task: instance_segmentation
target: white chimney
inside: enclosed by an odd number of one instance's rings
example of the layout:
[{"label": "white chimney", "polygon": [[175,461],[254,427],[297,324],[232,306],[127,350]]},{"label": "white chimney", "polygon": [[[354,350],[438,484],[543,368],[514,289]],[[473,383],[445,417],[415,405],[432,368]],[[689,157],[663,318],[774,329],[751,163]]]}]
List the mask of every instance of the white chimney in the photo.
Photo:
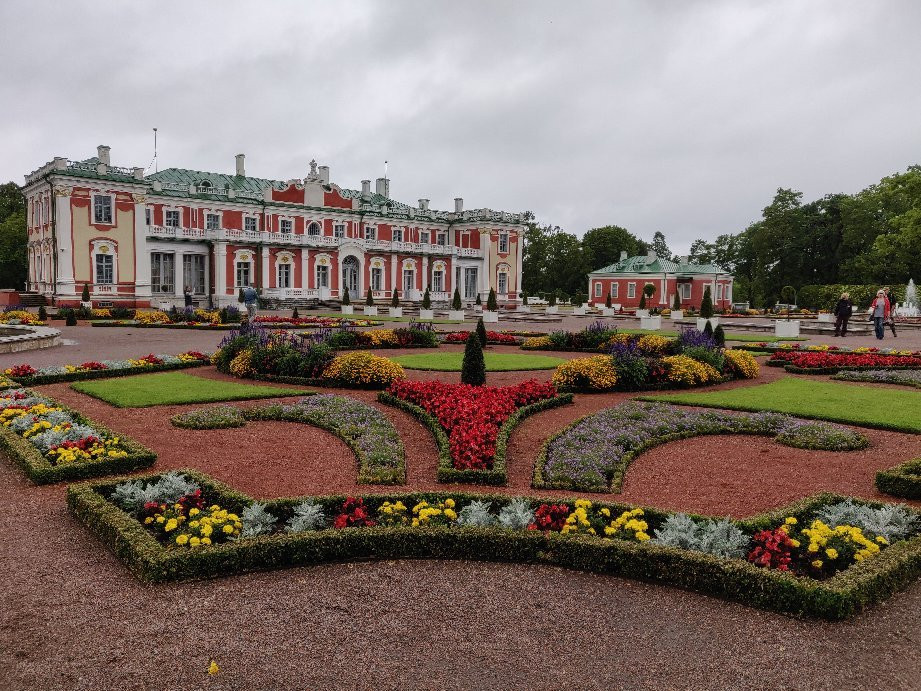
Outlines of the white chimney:
[{"label": "white chimney", "polygon": [[99,161],[107,166],[111,165],[110,160],[110,147],[105,145],[99,145],[97,148],[97,157]]},{"label": "white chimney", "polygon": [[318,170],[319,172],[320,181],[324,184],[329,184],[329,166],[319,166]]},{"label": "white chimney", "polygon": [[463,209],[463,198],[458,197],[454,199],[455,205],[455,213],[462,213]]},{"label": "white chimney", "polygon": [[651,249],[650,248],[647,252],[647,257],[650,261],[654,261],[657,257],[655,250]]},{"label": "white chimney", "polygon": [[389,198],[389,178],[376,178],[376,193]]},{"label": "white chimney", "polygon": [[235,156],[236,170],[236,176],[245,177],[245,166],[244,168],[245,154],[240,153]]},{"label": "white chimney", "polygon": [[428,210],[430,201],[429,199],[423,199],[421,198],[417,201],[419,201],[419,209],[422,210]]},{"label": "white chimney", "polygon": [[370,180],[361,180],[362,190],[362,196],[370,196]]},{"label": "white chimney", "polygon": [[620,261],[624,261],[628,258],[628,254],[626,250],[622,250],[620,253]]},{"label": "white chimney", "polygon": [[138,180],[143,180],[144,176],[144,168],[140,167],[135,167],[132,169],[133,173],[133,177]]}]

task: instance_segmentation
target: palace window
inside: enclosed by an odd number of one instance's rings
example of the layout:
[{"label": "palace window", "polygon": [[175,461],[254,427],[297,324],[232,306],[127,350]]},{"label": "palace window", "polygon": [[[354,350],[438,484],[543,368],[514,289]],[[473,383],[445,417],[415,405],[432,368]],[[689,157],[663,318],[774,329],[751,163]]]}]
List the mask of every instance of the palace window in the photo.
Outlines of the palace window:
[{"label": "palace window", "polygon": [[220,225],[220,216],[217,214],[208,213],[206,216],[206,229],[211,230],[215,230],[219,229]]},{"label": "palace window", "polygon": [[113,224],[112,201],[112,197],[109,195],[93,195],[93,213],[94,223],[101,224]]},{"label": "palace window", "polygon": [[627,291],[628,289],[627,298],[636,298],[636,283],[630,281],[627,285]]},{"label": "palace window", "polygon": [[153,293],[164,294],[175,294],[175,279],[174,272],[175,268],[174,259],[174,254],[170,253],[161,253],[155,252],[151,254],[151,288]]},{"label": "palace window", "polygon": [[724,291],[724,299],[728,301],[732,301],[732,284],[726,284]]},{"label": "palace window", "polygon": [[509,236],[507,232],[499,233],[499,243],[498,252],[504,254],[508,253],[509,241]]},{"label": "palace window", "polygon": [[382,282],[383,272],[382,268],[376,267],[371,267],[371,287],[373,291],[378,291],[382,290]]},{"label": "palace window", "polygon": [[292,221],[289,219],[280,219],[280,232],[283,234],[291,234],[292,230]]},{"label": "palace window", "polygon": [[392,241],[397,242],[403,242],[403,228],[394,228],[392,231]]},{"label": "palace window", "polygon": [[679,284],[681,298],[684,300],[690,300],[692,291],[691,283],[686,282]]},{"label": "palace window", "polygon": [[249,232],[257,232],[258,226],[258,220],[256,217],[248,216],[244,218],[244,231]]},{"label": "palace window", "polygon": [[318,265],[316,268],[316,273],[317,277],[316,286],[318,288],[329,288],[329,267],[325,265]]},{"label": "palace window", "polygon": [[476,267],[464,267],[464,299],[470,300],[474,300],[478,293],[478,288],[477,284],[478,276],[478,272]]},{"label": "palace window", "polygon": [[184,287],[188,287],[192,293],[201,295],[205,293],[205,265],[206,259],[205,255],[197,254],[187,254],[183,256],[183,283]]},{"label": "palace window", "polygon": [[376,240],[376,228],[368,226],[365,229],[365,240]]},{"label": "palace window", "polygon": [[236,264],[236,287],[245,287],[251,285],[251,266],[250,262],[237,261]]},{"label": "palace window", "polygon": [[277,278],[277,284],[278,288],[291,288],[291,265],[286,263],[284,264],[279,264],[277,268],[278,275]]},{"label": "palace window", "polygon": [[598,282],[597,281],[594,285],[594,296],[597,297],[601,297],[602,295],[602,289],[603,291],[602,283]]},{"label": "palace window", "polygon": [[167,210],[165,213],[165,219],[164,224],[168,227],[179,227],[180,223],[180,215],[178,210]]},{"label": "palace window", "polygon": [[339,238],[345,238],[345,224],[334,224],[334,237]]},{"label": "palace window", "polygon": [[619,294],[619,284],[617,283],[613,283],[612,282],[610,291],[612,298],[618,298]]},{"label": "palace window", "polygon": [[447,242],[447,234],[445,233],[438,233],[437,236],[437,245],[442,246],[446,246]]},{"label": "palace window", "polygon": [[507,293],[508,283],[508,274],[505,272],[500,272],[498,275],[498,293],[503,295]]},{"label": "palace window", "polygon": [[101,254],[97,253],[95,256],[95,284],[114,284],[114,257],[110,254]]},{"label": "palace window", "polygon": [[152,213],[151,209],[149,207],[145,208],[145,221],[147,225],[151,225],[152,223]]},{"label": "palace window", "polygon": [[724,300],[723,299],[723,284],[718,284],[717,286],[716,293],[716,297],[718,301]]},{"label": "palace window", "polygon": [[433,271],[432,284],[432,292],[444,292],[444,271],[440,270]]},{"label": "palace window", "polygon": [[430,235],[428,231],[421,231],[420,234],[420,243],[423,244],[428,244]]},{"label": "palace window", "polygon": [[308,226],[307,230],[307,234],[311,236],[319,236],[321,233],[320,225],[316,222],[311,222]]},{"label": "palace window", "polygon": [[415,270],[412,268],[404,268],[403,273],[403,285],[404,293],[411,291],[415,288]]}]

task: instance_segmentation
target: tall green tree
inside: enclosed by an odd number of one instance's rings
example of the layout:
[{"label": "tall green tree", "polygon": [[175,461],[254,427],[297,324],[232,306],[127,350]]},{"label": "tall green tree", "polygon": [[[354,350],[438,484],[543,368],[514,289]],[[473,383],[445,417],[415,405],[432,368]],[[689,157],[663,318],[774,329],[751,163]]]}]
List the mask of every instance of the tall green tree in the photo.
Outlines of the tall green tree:
[{"label": "tall green tree", "polygon": [[623,250],[630,256],[645,254],[648,245],[624,228],[616,225],[609,225],[591,229],[585,233],[582,239],[582,248],[584,256],[584,262],[589,272],[606,267],[618,261]]},{"label": "tall green tree", "polygon": [[26,204],[19,187],[13,181],[0,186],[0,288],[11,288],[23,291],[28,275],[28,237],[26,221]]}]

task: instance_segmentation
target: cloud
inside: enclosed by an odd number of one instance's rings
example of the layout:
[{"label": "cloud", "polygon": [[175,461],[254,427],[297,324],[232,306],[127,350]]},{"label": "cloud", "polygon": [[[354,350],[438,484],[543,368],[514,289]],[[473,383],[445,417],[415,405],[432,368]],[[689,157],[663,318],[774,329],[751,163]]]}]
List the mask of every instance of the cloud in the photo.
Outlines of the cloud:
[{"label": "cloud", "polygon": [[430,197],[435,208],[452,208],[454,196],[464,196],[466,206],[533,211],[539,220],[581,234],[592,227],[616,222],[647,239],[661,229],[675,251],[684,251],[695,238],[739,231],[758,217],[778,186],[800,188],[808,199],[834,192],[853,192],[918,160],[921,93],[914,87],[921,58],[921,5],[913,2],[688,2],[682,3],[502,1],[439,2],[398,0],[315,4],[222,2],[5,3],[0,9],[3,117],[0,132],[0,179],[16,180],[56,155],[86,158],[100,142],[112,145],[115,164],[146,166],[151,157],[152,127],[160,128],[160,165],[230,172],[235,153],[246,152],[248,173],[273,178],[303,177],[311,157],[331,167],[331,179],[348,188],[383,174],[383,160],[389,160],[392,196],[407,202]]}]

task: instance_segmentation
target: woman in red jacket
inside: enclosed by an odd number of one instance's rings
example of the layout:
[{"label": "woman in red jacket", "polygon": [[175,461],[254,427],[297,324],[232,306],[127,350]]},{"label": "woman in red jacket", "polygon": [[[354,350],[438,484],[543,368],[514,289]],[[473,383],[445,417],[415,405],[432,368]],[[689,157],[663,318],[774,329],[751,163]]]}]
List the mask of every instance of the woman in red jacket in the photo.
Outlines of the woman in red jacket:
[{"label": "woman in red jacket", "polygon": [[884,335],[884,325],[890,314],[890,305],[884,290],[879,290],[875,298],[870,306],[870,314],[875,326],[875,335],[878,340],[882,340]]}]

